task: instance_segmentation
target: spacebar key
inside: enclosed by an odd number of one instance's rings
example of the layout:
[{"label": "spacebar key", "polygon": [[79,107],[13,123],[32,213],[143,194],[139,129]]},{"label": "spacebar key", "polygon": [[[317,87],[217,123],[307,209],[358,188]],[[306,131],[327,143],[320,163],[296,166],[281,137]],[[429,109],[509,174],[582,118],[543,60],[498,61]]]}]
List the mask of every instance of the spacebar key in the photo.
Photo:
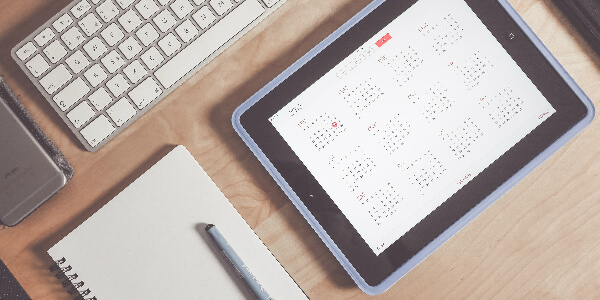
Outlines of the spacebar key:
[{"label": "spacebar key", "polygon": [[265,10],[258,0],[246,0],[184,49],[164,65],[155,72],[155,76],[165,88],[169,88],[213,53],[262,14]]}]

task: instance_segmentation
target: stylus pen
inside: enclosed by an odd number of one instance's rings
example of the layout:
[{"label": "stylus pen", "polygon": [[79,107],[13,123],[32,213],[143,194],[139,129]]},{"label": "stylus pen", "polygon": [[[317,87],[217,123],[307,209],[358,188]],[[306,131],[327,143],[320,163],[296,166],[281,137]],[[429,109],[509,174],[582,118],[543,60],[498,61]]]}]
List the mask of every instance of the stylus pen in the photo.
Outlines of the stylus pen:
[{"label": "stylus pen", "polygon": [[258,281],[256,278],[230,245],[214,224],[208,224],[205,229],[209,236],[214,240],[230,263],[234,266],[237,272],[243,279],[257,298],[261,300],[271,300],[271,297]]}]

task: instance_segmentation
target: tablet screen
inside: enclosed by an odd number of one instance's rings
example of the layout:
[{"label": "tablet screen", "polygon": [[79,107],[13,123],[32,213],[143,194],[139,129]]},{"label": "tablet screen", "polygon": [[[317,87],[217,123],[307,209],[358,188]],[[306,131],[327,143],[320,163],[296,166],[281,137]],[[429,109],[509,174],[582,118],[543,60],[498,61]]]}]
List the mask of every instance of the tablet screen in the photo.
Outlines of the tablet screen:
[{"label": "tablet screen", "polygon": [[268,119],[350,222],[376,256],[381,253],[538,126],[556,112],[552,106],[463,0],[420,0]]}]

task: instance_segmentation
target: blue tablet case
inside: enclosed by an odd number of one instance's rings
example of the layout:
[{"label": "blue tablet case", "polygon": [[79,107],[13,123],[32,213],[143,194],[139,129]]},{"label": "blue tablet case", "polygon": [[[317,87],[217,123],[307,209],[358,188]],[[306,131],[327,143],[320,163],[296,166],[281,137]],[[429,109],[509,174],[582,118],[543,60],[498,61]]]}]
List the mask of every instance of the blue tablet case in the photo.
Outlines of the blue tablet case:
[{"label": "blue tablet case", "polygon": [[380,294],[386,290],[466,225],[555,152],[564,145],[591,122],[594,116],[594,108],[592,103],[581,89],[552,55],[506,0],[498,0],[498,1],[566,82],[588,109],[588,114],[578,123],[492,193],[446,230],[406,263],[378,285],[370,286],[363,279],[333,241],[319,224],[281,175],[275,168],[259,147],[255,143],[240,123],[240,118],[242,114],[287,78],[329,45],[354,25],[380,5],[386,0],[376,0],[370,4],[269,83],[236,109],[232,118],[233,127],[295,205],[300,212],[357,284],[366,293],[372,295]]}]

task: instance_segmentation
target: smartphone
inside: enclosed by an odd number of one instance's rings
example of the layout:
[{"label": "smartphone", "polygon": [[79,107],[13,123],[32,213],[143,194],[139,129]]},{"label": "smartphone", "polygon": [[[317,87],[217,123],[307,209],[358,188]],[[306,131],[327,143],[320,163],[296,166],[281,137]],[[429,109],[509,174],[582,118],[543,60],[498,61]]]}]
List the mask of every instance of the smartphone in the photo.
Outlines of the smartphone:
[{"label": "smartphone", "polygon": [[7,226],[14,226],[30,214],[43,203],[63,188],[68,180],[63,171],[59,168],[50,155],[46,152],[41,144],[29,130],[22,121],[0,95],[0,222]]}]

